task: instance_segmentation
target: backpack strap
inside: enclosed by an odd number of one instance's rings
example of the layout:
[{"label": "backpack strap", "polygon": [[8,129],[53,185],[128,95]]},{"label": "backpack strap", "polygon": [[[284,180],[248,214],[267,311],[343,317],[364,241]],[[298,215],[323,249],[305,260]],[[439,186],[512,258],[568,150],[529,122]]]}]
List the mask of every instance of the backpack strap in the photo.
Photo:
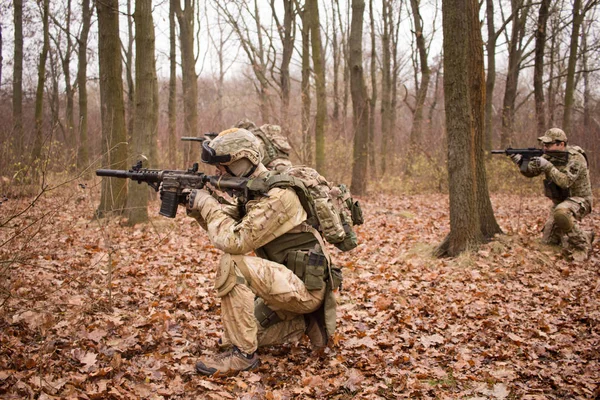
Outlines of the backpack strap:
[{"label": "backpack strap", "polygon": [[318,220],[316,210],[314,206],[314,199],[301,180],[286,174],[275,174],[268,177],[265,182],[266,186],[270,189],[274,187],[283,188],[291,188],[294,190],[307,214],[307,223],[314,227],[318,226]]}]

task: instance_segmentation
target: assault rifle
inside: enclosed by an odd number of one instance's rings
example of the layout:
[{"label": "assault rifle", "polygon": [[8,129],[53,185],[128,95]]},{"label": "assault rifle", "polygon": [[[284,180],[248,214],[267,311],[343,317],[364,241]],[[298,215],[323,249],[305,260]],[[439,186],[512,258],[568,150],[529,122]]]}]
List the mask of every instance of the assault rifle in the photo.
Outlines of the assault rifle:
[{"label": "assault rifle", "polygon": [[194,163],[192,168],[185,171],[181,170],[163,170],[147,169],[142,167],[142,162],[138,161],[130,170],[122,170],[100,169],[96,170],[96,175],[102,177],[127,178],[141,183],[145,182],[156,191],[161,190],[161,205],[159,214],[169,218],[175,218],[179,204],[186,204],[190,189],[202,189],[207,183],[219,190],[248,197],[248,191],[262,192],[262,188],[254,184],[250,178],[234,177],[210,176],[198,171],[198,163]]},{"label": "assault rifle", "polygon": [[546,150],[538,148],[522,148],[518,149],[508,148],[505,150],[492,150],[490,154],[504,154],[508,156],[520,154],[522,157],[519,163],[520,169],[522,172],[526,172],[530,160],[535,157],[540,157],[545,154],[567,161],[569,153],[566,151],[550,150]]}]

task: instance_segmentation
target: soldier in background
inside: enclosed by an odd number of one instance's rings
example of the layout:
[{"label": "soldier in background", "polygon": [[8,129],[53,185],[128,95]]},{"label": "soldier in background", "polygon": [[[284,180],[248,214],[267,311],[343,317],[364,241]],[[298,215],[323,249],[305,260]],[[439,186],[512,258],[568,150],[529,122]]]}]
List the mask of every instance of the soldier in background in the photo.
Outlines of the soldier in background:
[{"label": "soldier in background", "polygon": [[292,149],[288,139],[282,133],[280,126],[271,124],[265,124],[258,128],[255,123],[248,119],[244,118],[236,123],[234,127],[248,130],[261,140],[261,152],[263,155],[262,163],[270,170],[281,170],[286,168],[292,166],[289,156]]},{"label": "soldier in background", "polygon": [[[530,159],[527,170],[521,173],[528,177],[533,177],[543,174],[545,175],[544,183],[545,195],[552,200],[553,204],[550,215],[543,229],[543,243],[553,245],[562,245],[564,254],[576,261],[586,260],[591,249],[594,236],[594,232],[585,232],[579,227],[578,222],[592,211],[593,197],[591,188],[587,158],[583,150],[578,146],[567,145],[568,140],[565,132],[558,128],[550,128],[543,136],[538,138],[546,151],[563,151],[568,153],[568,158],[548,154]],[[512,159],[516,164],[520,165],[522,161],[521,155],[512,155]]]}]

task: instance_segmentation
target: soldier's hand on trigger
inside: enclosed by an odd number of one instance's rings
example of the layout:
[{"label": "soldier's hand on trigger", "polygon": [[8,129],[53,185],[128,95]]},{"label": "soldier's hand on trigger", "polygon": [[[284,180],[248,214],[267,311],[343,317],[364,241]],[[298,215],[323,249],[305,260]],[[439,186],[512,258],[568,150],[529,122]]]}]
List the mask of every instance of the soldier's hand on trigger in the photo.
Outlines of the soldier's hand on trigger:
[{"label": "soldier's hand on trigger", "polygon": [[517,165],[520,165],[520,163],[522,159],[522,155],[520,154],[513,154],[511,155],[510,156],[511,160]]},{"label": "soldier's hand on trigger", "polygon": [[538,168],[543,171],[545,171],[552,167],[553,165],[551,162],[546,159],[542,157],[534,157],[530,161],[534,167]]}]

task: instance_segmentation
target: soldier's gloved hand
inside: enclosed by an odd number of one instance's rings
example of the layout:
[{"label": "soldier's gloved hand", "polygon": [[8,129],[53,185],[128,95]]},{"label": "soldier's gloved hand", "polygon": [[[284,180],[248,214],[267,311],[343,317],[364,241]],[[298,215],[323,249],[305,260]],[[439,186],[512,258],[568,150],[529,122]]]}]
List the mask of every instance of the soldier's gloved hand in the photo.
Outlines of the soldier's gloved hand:
[{"label": "soldier's gloved hand", "polygon": [[192,189],[188,197],[188,203],[187,207],[188,211],[188,215],[195,216],[193,215],[199,214],[202,219],[206,219],[206,217],[211,208],[215,207],[219,207],[219,203],[207,190],[203,189]]},{"label": "soldier's gloved hand", "polygon": [[517,165],[520,165],[520,163],[522,159],[522,155],[520,154],[513,154],[511,155],[510,156],[511,160]]},{"label": "soldier's gloved hand", "polygon": [[546,171],[554,166],[553,165],[552,163],[546,159],[542,157],[533,157],[530,162],[534,167],[538,168],[543,171]]}]

